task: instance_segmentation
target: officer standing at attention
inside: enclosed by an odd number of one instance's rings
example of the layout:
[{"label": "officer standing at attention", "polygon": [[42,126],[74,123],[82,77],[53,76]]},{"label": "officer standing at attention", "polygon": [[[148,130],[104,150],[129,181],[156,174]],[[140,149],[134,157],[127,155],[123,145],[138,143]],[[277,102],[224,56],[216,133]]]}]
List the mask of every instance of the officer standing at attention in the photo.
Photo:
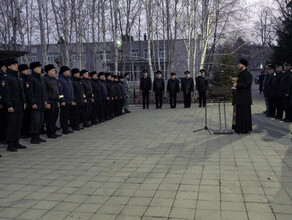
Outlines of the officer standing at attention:
[{"label": "officer standing at attention", "polygon": [[208,86],[208,82],[205,77],[205,70],[203,69],[200,70],[201,75],[196,78],[196,90],[198,91],[199,97],[199,107],[202,107],[202,103],[204,108],[206,104],[206,93]]},{"label": "officer standing at attention", "polygon": [[84,103],[86,99],[84,92],[83,85],[81,81],[80,72],[80,70],[76,68],[75,68],[71,70],[72,77],[71,75],[71,80],[73,88],[74,96],[74,102],[77,104],[72,106],[71,105],[70,122],[73,131],[78,131],[83,128],[80,127],[81,117],[81,115]]},{"label": "officer standing at attention", "polygon": [[31,109],[31,136],[32,136],[31,140],[31,144],[38,144],[41,142],[45,142],[47,141],[41,138],[40,139],[40,134],[43,127],[44,121],[44,115],[45,109],[47,105],[47,97],[45,85],[43,80],[41,77],[42,72],[42,68],[40,62],[34,62],[30,64],[30,68],[32,71],[29,83],[29,90],[28,102]]},{"label": "officer standing at attention", "polygon": [[[6,112],[3,105],[3,100],[1,94],[1,90],[0,92],[0,143],[3,144],[7,144],[6,137],[6,118],[5,116]],[[0,61],[0,80],[6,75],[7,67],[6,69],[5,62],[7,61]]]},{"label": "officer standing at attention", "polygon": [[189,71],[185,71],[185,78],[182,79],[181,91],[183,92],[184,96],[184,108],[190,108],[191,104],[191,96],[194,91],[194,83],[193,78],[190,77],[190,73]]},{"label": "officer standing at attention", "polygon": [[143,109],[145,109],[145,103],[146,101],[147,109],[149,109],[149,95],[151,91],[152,87],[151,89],[151,80],[149,76],[148,77],[148,72],[149,71],[145,70],[143,71],[143,75],[140,80],[140,92],[142,93],[143,103]]},{"label": "officer standing at attention", "polygon": [[90,73],[92,86],[93,91],[94,101],[92,104],[91,122],[93,126],[94,125],[98,124],[98,118],[101,101],[100,92],[100,86],[98,80],[98,75],[96,71],[94,71]]},{"label": "officer standing at attention", "polygon": [[107,104],[108,92],[105,77],[105,73],[103,72],[99,72],[98,75],[99,79],[98,82],[100,87],[100,91],[101,101],[99,112],[99,120],[100,122],[104,122],[107,115],[106,114],[106,106]]},{"label": "officer standing at attention", "polygon": [[119,77],[119,85],[121,93],[120,105],[119,108],[120,106],[119,111],[119,115],[122,115],[123,113],[122,109],[123,109],[124,104],[126,96],[126,90],[124,81],[124,77],[125,76],[121,75]]},{"label": "officer standing at attention", "polygon": [[8,145],[7,150],[11,152],[15,152],[19,149],[23,149],[27,148],[19,143],[19,142],[23,116],[23,112],[26,107],[25,102],[25,97],[23,89],[23,84],[21,79],[18,75],[18,62],[14,59],[9,59],[6,64],[7,69],[6,74],[1,77],[1,84],[0,88],[3,105],[3,109],[5,110],[7,119],[6,121],[7,125],[7,141]]},{"label": "officer standing at attention", "polygon": [[[25,139],[30,137],[31,117],[31,110],[30,106],[27,105],[25,110],[24,110],[22,126],[21,133],[21,138],[23,138]],[[23,64],[19,65],[18,69],[20,73],[20,77],[22,78],[23,86],[24,91],[26,99],[26,103],[28,102],[27,99],[28,96],[29,98],[29,81],[30,79],[29,68],[26,64]]]},{"label": "officer standing at attention", "polygon": [[177,93],[179,93],[180,92],[179,81],[176,77],[176,74],[174,73],[169,74],[171,75],[171,79],[168,80],[167,89],[167,91],[169,94],[170,108],[176,108],[176,103]]},{"label": "officer standing at attention", "polygon": [[163,94],[164,94],[165,86],[164,79],[160,76],[162,76],[162,72],[161,71],[157,71],[156,74],[156,78],[154,79],[153,86],[153,90],[155,93],[155,99],[156,105],[156,109],[160,108],[161,110],[162,106]]},{"label": "officer standing at attention", "polygon": [[72,83],[70,77],[71,75],[70,70],[68,66],[63,66],[60,68],[59,75],[58,84],[59,88],[59,92],[60,112],[60,125],[62,129],[62,134],[66,134],[73,133],[73,130],[69,129],[69,123],[71,110],[72,106],[75,106],[76,104],[74,101],[74,96]]},{"label": "officer standing at attention", "polygon": [[86,98],[86,102],[84,103],[82,115],[83,127],[88,127],[92,126],[91,121],[92,103],[94,102],[93,95],[93,91],[91,81],[91,77],[89,76],[89,72],[85,69],[83,70],[81,70],[80,74],[81,74],[84,92]]},{"label": "officer standing at attention", "polygon": [[55,65],[49,64],[44,67],[46,73],[43,78],[45,83],[46,88],[48,97],[48,100],[47,109],[45,113],[46,132],[48,138],[56,138],[62,136],[57,134],[56,133],[56,123],[59,113],[59,104],[58,102],[59,98],[59,94],[58,83],[56,79],[56,70],[54,66]]},{"label": "officer standing at attention", "polygon": [[129,73],[125,73],[124,81],[125,87],[126,96],[124,104],[124,111],[125,113],[129,113],[132,111],[129,111],[130,95],[130,82],[129,84],[130,75]]}]

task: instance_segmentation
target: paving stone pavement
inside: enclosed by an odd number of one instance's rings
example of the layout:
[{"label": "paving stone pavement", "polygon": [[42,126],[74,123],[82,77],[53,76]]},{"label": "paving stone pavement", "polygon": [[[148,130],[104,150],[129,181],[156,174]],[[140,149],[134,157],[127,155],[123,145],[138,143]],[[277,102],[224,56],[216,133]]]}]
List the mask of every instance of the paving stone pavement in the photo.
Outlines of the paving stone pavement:
[{"label": "paving stone pavement", "polygon": [[[0,160],[0,219],[44,219],[53,220],[57,219],[138,220],[158,219],[235,220],[253,220],[292,219],[292,154],[290,129],[291,125],[267,118],[262,113],[264,109],[263,98],[254,91],[253,120],[253,133],[245,135],[211,135],[205,131],[193,133],[193,130],[204,127],[204,109],[198,108],[196,104],[190,109],[184,109],[182,105],[175,109],[169,109],[167,104],[160,111],[153,108],[144,111],[138,106],[132,106],[132,113],[128,114],[94,127],[38,145],[31,145],[26,141],[21,141],[28,145],[28,149],[13,153],[7,152],[2,144],[0,152],[3,156]],[[218,129],[218,105],[208,103],[208,124],[210,128]],[[231,118],[232,106],[227,103],[228,127],[231,128]]]}]

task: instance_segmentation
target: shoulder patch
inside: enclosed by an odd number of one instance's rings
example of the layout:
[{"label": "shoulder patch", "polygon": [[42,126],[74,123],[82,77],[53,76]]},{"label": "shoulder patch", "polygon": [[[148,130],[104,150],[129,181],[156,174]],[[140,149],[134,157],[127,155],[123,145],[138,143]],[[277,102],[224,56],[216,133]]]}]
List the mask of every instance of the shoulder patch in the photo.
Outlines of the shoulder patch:
[{"label": "shoulder patch", "polygon": [[6,82],[5,81],[1,81],[2,88],[3,87],[7,86],[6,85]]},{"label": "shoulder patch", "polygon": [[29,88],[29,82],[26,82],[26,88]]},{"label": "shoulder patch", "polygon": [[59,81],[58,86],[61,87],[61,82],[60,83]]}]

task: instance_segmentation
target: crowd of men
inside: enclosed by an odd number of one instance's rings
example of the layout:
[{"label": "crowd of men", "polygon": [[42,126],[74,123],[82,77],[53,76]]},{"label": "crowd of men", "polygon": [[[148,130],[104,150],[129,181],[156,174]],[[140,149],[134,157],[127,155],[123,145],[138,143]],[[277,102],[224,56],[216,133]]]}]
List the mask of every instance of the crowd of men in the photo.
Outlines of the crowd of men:
[{"label": "crowd of men", "polygon": [[[19,143],[20,138],[30,138],[30,144],[39,144],[47,141],[39,136],[44,129],[48,138],[57,138],[62,135],[55,133],[59,129],[61,129],[64,135],[107,121],[126,113],[130,113],[128,108],[130,99],[130,95],[129,74],[121,75],[113,75],[109,73],[99,72],[88,72],[87,70],[71,69],[67,66],[63,66],[60,68],[58,80],[55,66],[51,64],[47,65],[43,68],[39,62],[30,63],[29,67],[25,64],[18,65],[17,60],[12,59],[1,61],[0,80],[0,140],[2,144],[7,144],[7,150],[11,152],[15,152],[19,149],[24,149],[27,147]],[[58,117],[60,120],[60,128],[56,126]]]},{"label": "crowd of men", "polygon": [[286,122],[292,122],[292,76],[291,63],[287,62],[283,63],[279,63],[275,65],[270,64],[266,66],[265,73],[262,73],[259,79],[259,90],[260,94],[263,90],[266,105],[266,109],[265,113],[267,117],[271,117]]}]

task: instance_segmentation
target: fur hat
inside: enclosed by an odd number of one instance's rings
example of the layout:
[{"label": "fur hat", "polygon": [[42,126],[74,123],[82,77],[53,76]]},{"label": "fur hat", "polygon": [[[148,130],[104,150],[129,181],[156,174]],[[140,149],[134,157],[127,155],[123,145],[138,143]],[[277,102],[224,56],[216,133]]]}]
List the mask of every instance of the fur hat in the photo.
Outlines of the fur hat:
[{"label": "fur hat", "polygon": [[84,74],[88,72],[86,69],[84,69],[80,71],[80,75],[82,76]]},{"label": "fur hat", "polygon": [[245,59],[241,59],[240,58],[239,63],[245,66],[246,68],[248,65],[248,61]]},{"label": "fur hat", "polygon": [[103,75],[105,75],[105,73],[103,72],[99,72],[98,74],[98,78],[99,77]]},{"label": "fur hat", "polygon": [[63,74],[64,72],[69,70],[70,72],[70,68],[67,66],[62,66],[60,69],[59,74]]},{"label": "fur hat", "polygon": [[21,72],[25,70],[29,69],[28,65],[24,64],[22,64],[18,66],[19,73],[20,72]]},{"label": "fur hat", "polygon": [[37,61],[38,62],[34,62],[30,63],[30,69],[32,70],[37,67],[41,67],[41,63]]},{"label": "fur hat", "polygon": [[45,66],[44,69],[47,74],[50,70],[55,69],[56,69],[54,65],[53,64],[49,64]]},{"label": "fur hat", "polygon": [[80,70],[77,68],[73,68],[71,71],[72,76],[73,75],[77,73],[80,73]]}]

